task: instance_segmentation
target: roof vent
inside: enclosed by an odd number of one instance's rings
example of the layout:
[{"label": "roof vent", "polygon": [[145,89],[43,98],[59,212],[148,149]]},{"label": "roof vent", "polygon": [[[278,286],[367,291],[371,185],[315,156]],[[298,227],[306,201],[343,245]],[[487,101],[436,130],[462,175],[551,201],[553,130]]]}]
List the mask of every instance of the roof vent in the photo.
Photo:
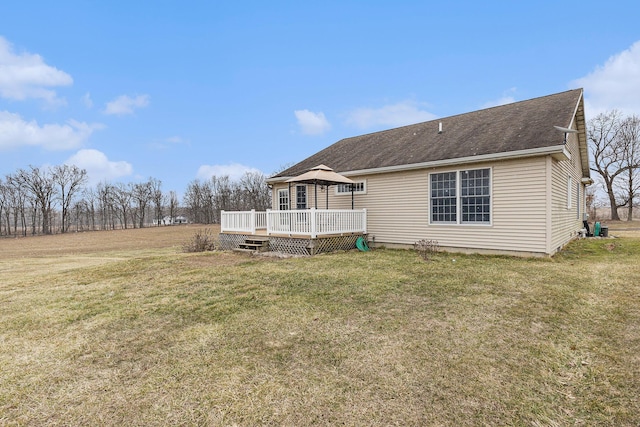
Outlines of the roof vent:
[{"label": "roof vent", "polygon": [[440,135],[443,131],[442,122],[439,122],[438,132]]}]

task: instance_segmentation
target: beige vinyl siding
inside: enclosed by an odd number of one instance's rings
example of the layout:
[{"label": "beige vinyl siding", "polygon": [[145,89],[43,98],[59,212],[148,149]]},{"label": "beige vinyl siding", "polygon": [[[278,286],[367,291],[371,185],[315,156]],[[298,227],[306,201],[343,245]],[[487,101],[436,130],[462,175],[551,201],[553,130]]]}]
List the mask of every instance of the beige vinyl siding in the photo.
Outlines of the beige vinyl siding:
[{"label": "beige vinyl siding", "polygon": [[[367,195],[355,195],[355,208],[367,207],[368,212],[368,231],[377,243],[412,244],[421,239],[437,239],[440,246],[464,248],[546,253],[546,206],[545,157],[473,165],[457,168],[444,168],[371,175],[364,177],[350,177],[355,180],[367,178]],[[429,224],[429,173],[482,168],[490,168],[492,185],[491,198],[492,213],[491,224],[453,225]],[[337,199],[343,198],[343,202],[331,204],[337,207],[350,208],[350,196],[338,196]]]},{"label": "beige vinyl siding", "polygon": [[[552,220],[550,250],[554,254],[571,240],[576,237],[579,230],[583,228],[582,217],[584,210],[584,185],[580,184],[580,196],[578,202],[577,183],[581,183],[582,173],[582,167],[577,138],[575,134],[568,134],[567,149],[571,155],[571,159],[562,161],[552,160],[552,182],[551,214]],[[571,206],[567,208],[568,177],[571,177]],[[577,215],[576,203],[580,203],[580,216]]]}]

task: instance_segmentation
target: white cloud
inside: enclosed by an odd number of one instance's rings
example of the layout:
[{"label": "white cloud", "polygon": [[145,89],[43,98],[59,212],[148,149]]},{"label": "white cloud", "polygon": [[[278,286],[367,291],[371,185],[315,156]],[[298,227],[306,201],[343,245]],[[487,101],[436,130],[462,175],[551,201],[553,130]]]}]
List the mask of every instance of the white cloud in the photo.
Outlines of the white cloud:
[{"label": "white cloud", "polygon": [[394,104],[388,105],[378,108],[358,108],[349,113],[346,120],[347,124],[354,126],[361,129],[365,129],[382,126],[389,127],[397,127],[432,120],[436,118],[437,116],[427,111],[420,109],[420,104],[412,100],[407,100]]},{"label": "white cloud", "polygon": [[40,55],[27,53],[16,54],[13,50],[13,46],[4,38],[0,36],[0,97],[16,100],[35,99],[41,99],[53,106],[65,104],[64,99],[58,98],[55,91],[47,88],[61,86],[67,86],[72,84],[73,80],[70,75],[45,63]]},{"label": "white cloud", "polygon": [[73,120],[68,120],[66,124],[49,124],[39,125],[35,120],[25,121],[20,115],[4,111],[0,111],[0,150],[23,146],[38,146],[48,150],[66,150],[80,147],[90,136],[96,130],[101,129],[105,126],[96,123],[90,124]]},{"label": "white cloud", "polygon": [[516,88],[510,88],[509,90],[503,93],[502,97],[495,100],[491,100],[486,102],[482,105],[482,108],[489,108],[509,104],[515,102],[515,99],[510,93],[512,94],[516,92]]},{"label": "white cloud", "polygon": [[310,135],[319,135],[331,129],[331,126],[323,112],[315,113],[305,109],[303,110],[299,110],[293,111],[303,134]]},{"label": "white cloud", "polygon": [[107,103],[104,113],[110,115],[126,115],[134,113],[134,109],[146,107],[149,103],[149,95],[139,95],[133,98],[126,95],[122,95]]},{"label": "white cloud", "polygon": [[133,168],[131,164],[125,161],[110,161],[105,154],[100,151],[93,149],[82,149],[64,162],[65,164],[74,165],[82,169],[86,169],[90,185],[94,185],[104,181],[111,181],[122,177],[131,175],[133,172]]},{"label": "white cloud", "polygon": [[91,108],[93,107],[93,101],[91,98],[90,93],[87,92],[82,98],[82,101],[86,108]]},{"label": "white cloud", "polygon": [[236,163],[232,163],[228,165],[203,165],[199,167],[197,174],[197,178],[203,180],[207,180],[214,176],[220,177],[228,175],[231,181],[238,181],[246,172],[261,173],[258,169]]},{"label": "white cloud", "polygon": [[589,74],[572,82],[572,86],[583,87],[585,91],[585,111],[590,116],[594,116],[604,111],[616,109],[628,114],[640,114],[640,65],[640,41],[636,41],[630,48],[612,56],[602,66],[598,66]]}]

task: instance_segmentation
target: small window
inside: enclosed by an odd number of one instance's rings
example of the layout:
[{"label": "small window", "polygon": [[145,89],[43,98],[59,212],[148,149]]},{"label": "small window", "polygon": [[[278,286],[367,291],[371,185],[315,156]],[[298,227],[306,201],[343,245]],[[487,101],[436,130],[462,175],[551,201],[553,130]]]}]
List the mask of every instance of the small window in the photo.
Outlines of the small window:
[{"label": "small window", "polygon": [[279,190],[278,191],[278,204],[279,210],[289,210],[289,190],[287,189],[281,189]]},{"label": "small window", "polygon": [[307,207],[307,189],[306,185],[297,185],[296,188],[296,208],[299,209],[306,209]]},{"label": "small window", "polygon": [[352,184],[338,184],[336,187],[336,195],[342,195],[351,194],[353,185],[353,194],[366,194],[366,181],[359,181]]}]

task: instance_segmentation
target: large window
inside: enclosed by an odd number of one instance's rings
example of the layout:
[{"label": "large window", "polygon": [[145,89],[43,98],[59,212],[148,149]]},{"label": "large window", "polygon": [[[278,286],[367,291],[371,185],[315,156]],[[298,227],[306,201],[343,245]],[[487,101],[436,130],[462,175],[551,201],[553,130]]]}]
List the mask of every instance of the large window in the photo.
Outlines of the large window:
[{"label": "large window", "polygon": [[297,185],[296,188],[296,208],[299,209],[306,209],[307,207],[307,189],[306,185]]},{"label": "large window", "polygon": [[453,224],[489,224],[491,220],[490,168],[438,173],[430,174],[430,223]]},{"label": "large window", "polygon": [[457,223],[457,211],[456,172],[448,172],[446,173],[431,174],[431,221],[443,223]]},{"label": "large window", "polygon": [[461,223],[490,223],[490,197],[489,174],[489,169],[477,169],[479,170],[460,171],[461,191],[461,204],[462,214]]}]

